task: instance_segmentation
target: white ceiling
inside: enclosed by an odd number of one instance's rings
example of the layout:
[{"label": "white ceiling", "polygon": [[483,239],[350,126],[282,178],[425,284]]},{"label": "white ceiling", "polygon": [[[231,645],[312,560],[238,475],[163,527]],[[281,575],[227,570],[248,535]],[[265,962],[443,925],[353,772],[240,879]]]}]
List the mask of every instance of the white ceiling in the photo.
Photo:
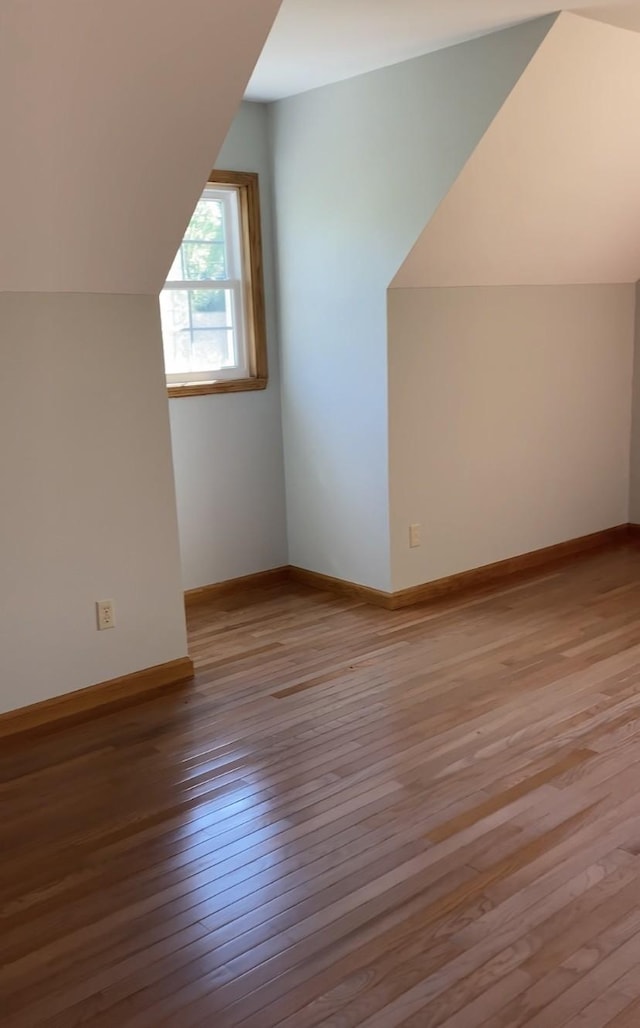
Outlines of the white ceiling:
[{"label": "white ceiling", "polygon": [[[246,92],[247,99],[266,101],[275,100],[409,59],[487,33],[558,10],[558,0],[397,0],[283,0],[282,7]],[[628,0],[622,3],[609,0],[594,6],[592,0],[567,0],[562,7],[640,31],[640,0]]]}]

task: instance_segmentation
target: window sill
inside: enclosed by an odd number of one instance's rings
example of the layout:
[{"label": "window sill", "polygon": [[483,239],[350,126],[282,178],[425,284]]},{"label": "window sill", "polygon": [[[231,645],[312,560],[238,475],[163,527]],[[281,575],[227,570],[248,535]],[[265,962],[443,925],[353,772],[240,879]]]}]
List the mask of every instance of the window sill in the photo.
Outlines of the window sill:
[{"label": "window sill", "polygon": [[166,386],[169,398],[189,397],[220,393],[233,393],[266,389],[267,383],[267,378],[245,378],[213,381],[209,382],[189,383],[183,385],[173,384]]}]

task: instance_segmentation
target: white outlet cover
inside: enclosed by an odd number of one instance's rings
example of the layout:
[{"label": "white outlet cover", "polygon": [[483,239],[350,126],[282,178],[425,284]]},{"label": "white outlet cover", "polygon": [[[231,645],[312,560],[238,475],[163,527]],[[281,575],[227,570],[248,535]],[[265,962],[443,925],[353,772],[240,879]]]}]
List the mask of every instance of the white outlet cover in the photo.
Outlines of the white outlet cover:
[{"label": "white outlet cover", "polygon": [[104,600],[96,602],[97,626],[99,631],[115,628],[115,620],[114,605],[112,600]]}]

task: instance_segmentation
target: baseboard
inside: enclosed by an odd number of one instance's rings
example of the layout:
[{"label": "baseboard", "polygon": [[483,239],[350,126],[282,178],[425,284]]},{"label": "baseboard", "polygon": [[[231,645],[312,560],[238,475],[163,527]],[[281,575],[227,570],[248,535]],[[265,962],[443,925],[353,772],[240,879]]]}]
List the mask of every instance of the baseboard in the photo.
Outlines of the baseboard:
[{"label": "baseboard", "polygon": [[389,594],[391,602],[391,609],[398,609],[416,604],[434,601],[462,593],[486,587],[517,576],[522,576],[593,551],[603,549],[629,541],[631,535],[629,525],[625,524],[506,559]]},{"label": "baseboard", "polygon": [[634,538],[640,540],[640,525],[630,525],[624,524],[459,573],[402,590],[391,592],[377,590],[344,580],[293,567],[289,570],[292,580],[323,590],[354,597],[387,609],[395,610],[423,603],[433,602],[487,587],[518,576],[523,576],[568,559],[626,542]]},{"label": "baseboard", "polygon": [[291,581],[323,591],[350,597],[390,610],[400,609],[422,603],[432,602],[475,590],[479,590],[512,578],[533,573],[543,568],[591,552],[634,540],[640,541],[640,525],[625,524],[519,555],[395,592],[388,592],[295,566],[285,566],[191,590],[185,593],[185,606],[191,607],[232,594],[242,595],[271,584]]},{"label": "baseboard", "polygon": [[387,609],[391,609],[393,594],[348,581],[297,567],[291,566],[289,570],[289,578],[293,581],[313,588],[359,599],[374,605],[383,607]]},{"label": "baseboard", "polygon": [[142,699],[182,685],[194,677],[193,661],[188,656],[175,660],[11,711],[0,715],[0,738],[47,731],[63,723],[67,724],[84,720],[109,711],[135,703]]},{"label": "baseboard", "polygon": [[185,607],[190,608],[232,594],[241,594],[256,589],[286,581],[290,576],[290,570],[287,565],[253,574],[216,583],[202,587],[186,591],[184,595]]}]

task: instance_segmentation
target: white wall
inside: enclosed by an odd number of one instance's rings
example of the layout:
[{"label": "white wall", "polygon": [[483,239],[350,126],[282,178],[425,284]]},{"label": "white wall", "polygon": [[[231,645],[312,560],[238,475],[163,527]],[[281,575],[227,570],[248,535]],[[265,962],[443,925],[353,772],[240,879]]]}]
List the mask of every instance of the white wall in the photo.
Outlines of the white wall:
[{"label": "white wall", "polygon": [[[633,285],[404,289],[389,290],[391,525],[394,591],[620,524],[628,520],[631,390],[635,301]],[[413,523],[422,524],[422,547],[409,549],[408,527]]]},{"label": "white wall", "polygon": [[402,261],[542,40],[552,21],[543,20],[272,104],[283,374],[283,408],[290,559],[292,564],[382,589],[390,588],[386,301],[386,289]]},{"label": "white wall", "polygon": [[276,306],[273,258],[270,157],[266,106],[247,102],[239,110],[215,166],[233,171],[256,171],[260,181],[269,373],[269,384],[265,391],[171,399],[170,404],[171,426],[182,561],[183,587],[190,589],[288,564],[278,350],[276,334]]},{"label": "white wall", "polygon": [[[3,483],[0,524],[0,712],[186,655],[183,603],[179,585],[179,559],[161,350],[158,343],[158,304],[154,297],[83,294],[0,293],[0,333],[10,344],[3,347],[3,399],[0,405],[0,479]],[[103,597],[115,600],[117,629],[97,633],[94,603]]]}]

